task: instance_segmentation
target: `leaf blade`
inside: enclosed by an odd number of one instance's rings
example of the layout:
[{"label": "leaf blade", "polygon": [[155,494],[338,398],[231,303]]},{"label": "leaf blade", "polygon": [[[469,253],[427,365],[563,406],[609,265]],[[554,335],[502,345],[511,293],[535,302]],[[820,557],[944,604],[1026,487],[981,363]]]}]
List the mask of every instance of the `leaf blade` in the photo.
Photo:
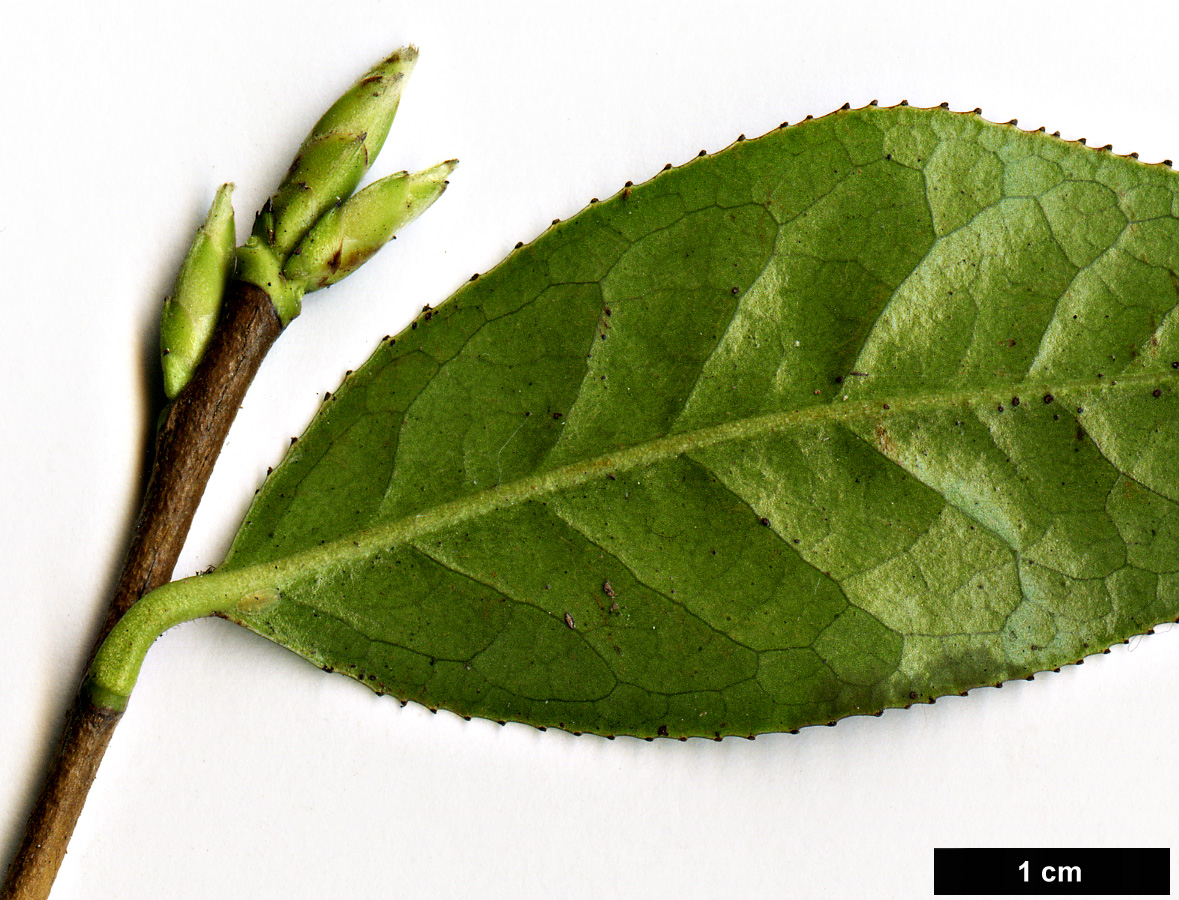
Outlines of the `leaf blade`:
[{"label": "leaf blade", "polygon": [[[313,659],[399,696],[473,715],[607,733],[706,735],[786,730],[1055,668],[1179,614],[1177,589],[1175,380],[1165,354],[1177,354],[1175,291],[1162,209],[1176,193],[1173,174],[956,113],[905,109],[848,111],[738,145],[587,208],[423,316],[345,383],[259,496],[224,567],[227,571],[296,557],[317,560],[282,585],[282,604],[240,621]],[[1117,326],[1093,337],[1092,318],[1114,314]]]}]

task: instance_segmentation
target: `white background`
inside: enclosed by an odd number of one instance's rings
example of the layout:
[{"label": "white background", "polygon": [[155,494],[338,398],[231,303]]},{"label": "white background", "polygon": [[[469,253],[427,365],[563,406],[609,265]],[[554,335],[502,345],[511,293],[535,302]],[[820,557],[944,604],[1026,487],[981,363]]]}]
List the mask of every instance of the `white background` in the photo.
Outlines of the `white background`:
[{"label": "white background", "polygon": [[[267,360],[230,436],[176,573],[184,576],[219,561],[254,489],[340,378],[425,303],[435,304],[550,223],[663,167],[850,101],[972,108],[1154,161],[1179,155],[1175,6],[1030,0],[761,2],[388,2],[372,1],[43,2],[10,7],[0,37],[0,409],[0,855],[8,861],[111,586],[138,502],[153,405],[157,308],[218,183],[236,180],[239,236],[276,183],[305,132],[329,102],[370,64],[405,42],[420,45],[421,58],[374,176],[460,157],[450,191],[390,248],[341,286],[314,296]],[[754,741],[610,741],[460,719],[376,696],[222,620],[181,625],[155,645],[95,785],[56,886],[54,898],[583,897],[930,897],[933,846],[1170,846],[1176,837],[1175,743],[1179,733],[1179,630],[1141,639],[1056,674],[922,707]]]}]

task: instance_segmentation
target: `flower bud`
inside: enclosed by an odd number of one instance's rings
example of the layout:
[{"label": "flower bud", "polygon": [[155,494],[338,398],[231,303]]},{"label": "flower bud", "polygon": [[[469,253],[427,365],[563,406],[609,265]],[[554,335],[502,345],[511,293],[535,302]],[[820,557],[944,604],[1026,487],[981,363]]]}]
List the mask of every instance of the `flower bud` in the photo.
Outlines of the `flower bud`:
[{"label": "flower bud", "polygon": [[335,102],[321,118],[304,141],[285,179],[271,199],[267,215],[259,217],[254,233],[272,248],[281,262],[323,213],[349,196],[359,183],[383,146],[397,109],[404,83],[417,58],[416,48],[408,47],[400,50],[370,70]]},{"label": "flower bud", "polygon": [[160,327],[161,354],[165,393],[169,399],[175,398],[191,378],[206,349],[216,324],[228,275],[234,259],[235,229],[231,195],[233,185],[225,184],[219,189],[203,224],[199,229],[180,269],[172,295],[164,301]]},{"label": "flower bud", "polygon": [[341,204],[325,212],[290,255],[283,269],[283,274],[289,282],[307,292],[331,285],[353,272],[393,237],[396,231],[416,218],[440,196],[447,186],[447,178],[457,164],[457,160],[450,160],[413,175],[403,172],[378,180]]}]

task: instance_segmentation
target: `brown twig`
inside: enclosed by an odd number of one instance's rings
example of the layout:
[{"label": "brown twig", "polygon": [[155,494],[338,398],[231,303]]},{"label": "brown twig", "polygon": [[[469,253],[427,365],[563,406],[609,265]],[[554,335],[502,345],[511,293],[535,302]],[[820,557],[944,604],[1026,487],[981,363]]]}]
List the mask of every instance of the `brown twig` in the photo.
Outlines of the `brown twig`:
[{"label": "brown twig", "polygon": [[[189,384],[168,409],[159,430],[151,473],[125,562],[95,649],[132,605],[146,593],[169,581],[211,472],[242,399],[264,357],[281,332],[282,326],[268,295],[253,285],[234,281],[227,288],[221,318],[205,356]],[[96,706],[84,691],[80,691],[67,717],[66,725],[44,786],[26,824],[26,831],[0,890],[0,900],[43,900],[47,897],[91,785],[121,713]]]}]

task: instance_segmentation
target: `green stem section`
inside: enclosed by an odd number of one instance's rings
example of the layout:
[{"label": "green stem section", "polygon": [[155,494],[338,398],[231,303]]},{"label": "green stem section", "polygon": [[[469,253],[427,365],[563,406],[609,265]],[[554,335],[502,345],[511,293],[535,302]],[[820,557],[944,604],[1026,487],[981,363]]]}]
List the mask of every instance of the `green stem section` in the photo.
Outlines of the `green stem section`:
[{"label": "green stem section", "polygon": [[147,651],[163,632],[183,622],[218,613],[258,609],[277,597],[277,592],[250,590],[248,569],[215,578],[197,576],[166,584],[142,598],[118,622],[98,649],[86,678],[85,689],[96,706],[120,712],[125,709]]}]

